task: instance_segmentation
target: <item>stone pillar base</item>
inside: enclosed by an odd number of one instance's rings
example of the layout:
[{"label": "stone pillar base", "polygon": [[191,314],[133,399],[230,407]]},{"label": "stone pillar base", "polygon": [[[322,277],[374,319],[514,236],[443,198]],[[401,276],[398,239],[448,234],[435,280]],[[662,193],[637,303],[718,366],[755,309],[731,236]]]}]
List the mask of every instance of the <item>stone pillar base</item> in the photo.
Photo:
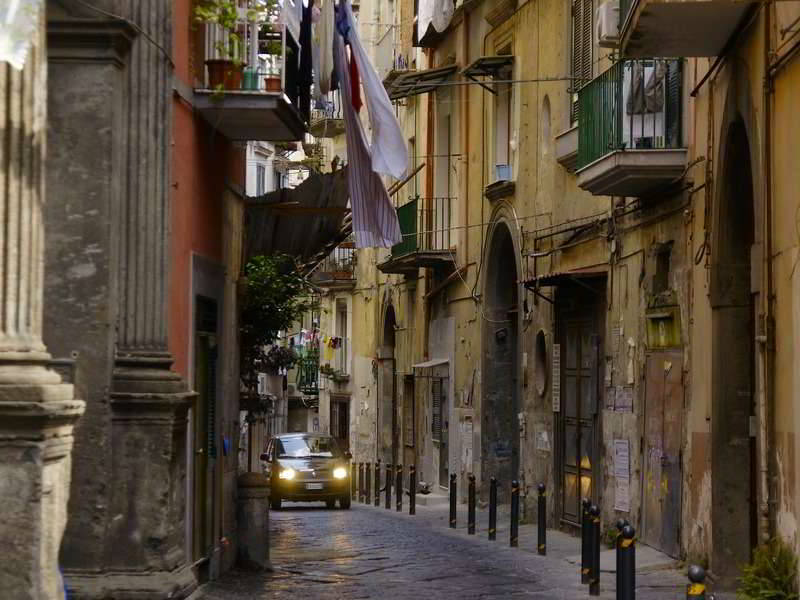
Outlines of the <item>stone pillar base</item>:
[{"label": "stone pillar base", "polygon": [[271,565],[269,561],[269,533],[268,506],[269,482],[263,474],[251,472],[241,474],[238,479],[237,521],[238,537],[237,563],[242,568],[257,570],[271,570]]},{"label": "stone pillar base", "polygon": [[69,598],[77,600],[104,600],[111,597],[117,600],[179,600],[187,597],[197,588],[197,582],[190,566],[185,565],[171,572],[91,572],[71,571],[65,574]]}]

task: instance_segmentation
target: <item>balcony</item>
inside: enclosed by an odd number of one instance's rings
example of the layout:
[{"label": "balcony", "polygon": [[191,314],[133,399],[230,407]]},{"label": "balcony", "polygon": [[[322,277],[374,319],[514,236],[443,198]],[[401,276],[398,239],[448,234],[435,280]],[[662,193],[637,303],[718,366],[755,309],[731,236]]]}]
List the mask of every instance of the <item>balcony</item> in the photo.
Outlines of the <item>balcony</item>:
[{"label": "balcony", "polygon": [[633,57],[666,56],[700,57],[720,55],[724,47],[755,2],[740,0],[620,0],[620,48],[623,55]]},{"label": "balcony", "polygon": [[320,374],[335,383],[342,383],[347,382],[350,378],[350,368],[349,364],[350,342],[349,338],[342,337],[334,338],[336,345],[334,348],[324,350],[326,359],[330,358],[332,353],[332,360],[327,360],[320,368]]},{"label": "balcony", "polygon": [[[237,29],[238,42],[230,42],[228,33],[216,24],[206,24],[204,38],[200,45],[204,47],[205,65],[200,86],[194,90],[193,101],[194,107],[211,126],[231,141],[267,141],[276,142],[302,140],[306,127],[299,109],[298,97],[291,98],[286,92],[289,88],[285,83],[294,79],[296,68],[286,56],[297,56],[298,43],[287,25],[265,24],[242,20]],[[229,50],[232,43],[239,51]]]},{"label": "balcony", "polygon": [[313,109],[311,112],[311,118],[309,126],[309,133],[316,138],[334,138],[345,133],[345,129],[342,110],[340,91],[338,91],[329,92],[324,99],[325,107],[320,109]]},{"label": "balcony", "polygon": [[354,287],[356,282],[355,278],[356,252],[353,240],[348,240],[338,245],[311,273],[310,278],[313,283],[324,288],[340,290],[345,290]]},{"label": "balcony", "polygon": [[682,125],[683,86],[682,75],[682,61],[678,59],[643,59],[621,61],[579,90],[578,109],[578,139],[577,178],[579,186],[595,195],[640,196],[674,182],[681,177],[685,169],[687,152],[683,144]]},{"label": "balcony", "polygon": [[320,373],[319,350],[315,348],[308,351],[301,356],[295,366],[296,382],[296,388],[305,395],[312,396],[318,396],[319,392],[319,379]]},{"label": "balcony", "polygon": [[451,238],[451,212],[455,198],[421,198],[417,197],[396,209],[403,238],[401,242],[392,247],[390,258],[377,266],[384,273],[415,275],[419,268],[450,270],[454,267],[454,254],[451,248],[455,240]]}]

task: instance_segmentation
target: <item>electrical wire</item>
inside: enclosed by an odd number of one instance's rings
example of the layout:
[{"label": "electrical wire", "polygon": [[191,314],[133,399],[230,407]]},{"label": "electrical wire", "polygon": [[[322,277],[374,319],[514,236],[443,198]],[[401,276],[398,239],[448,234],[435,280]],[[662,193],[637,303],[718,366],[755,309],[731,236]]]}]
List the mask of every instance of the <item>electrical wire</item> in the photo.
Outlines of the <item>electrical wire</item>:
[{"label": "electrical wire", "polygon": [[83,6],[103,15],[123,22],[132,27],[135,31],[141,35],[161,52],[168,61],[171,67],[175,68],[175,64],[170,53],[147,32],[136,23],[125,17],[105,10],[95,6],[83,0],[73,0]]}]

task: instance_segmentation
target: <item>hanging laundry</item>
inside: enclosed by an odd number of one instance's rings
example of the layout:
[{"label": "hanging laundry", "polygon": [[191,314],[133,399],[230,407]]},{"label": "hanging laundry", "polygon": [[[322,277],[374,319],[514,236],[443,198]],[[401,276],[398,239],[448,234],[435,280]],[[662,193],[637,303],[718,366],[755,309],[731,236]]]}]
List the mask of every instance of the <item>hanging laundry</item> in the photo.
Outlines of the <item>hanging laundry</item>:
[{"label": "hanging laundry", "polygon": [[333,50],[334,18],[334,0],[322,0],[320,3],[320,16],[319,21],[315,24],[314,29],[316,44],[319,50],[318,73],[318,82],[321,95],[327,94],[332,89],[331,84],[331,76],[333,69]]},{"label": "hanging laundry", "polygon": [[408,154],[404,139],[385,88],[370,61],[358,35],[357,29],[351,26],[355,21],[349,0],[341,0],[338,12],[343,14],[345,21],[341,24],[346,30],[352,53],[356,60],[372,128],[371,153],[372,168],[375,172],[400,178],[405,174],[408,166]]},{"label": "hanging laundry", "polygon": [[446,30],[452,19],[454,12],[454,4],[453,0],[418,0],[418,18],[417,22],[418,28],[418,36],[421,41],[428,32],[428,28],[432,25],[434,30],[440,33]]},{"label": "hanging laundry", "polygon": [[[361,122],[353,107],[351,95],[350,79],[343,37],[338,32],[334,37],[334,58],[336,71],[341,81],[342,104],[344,115],[346,139],[349,165],[347,173],[351,202],[353,232],[357,248],[372,247],[389,247],[401,241],[402,237],[396,212],[390,201],[384,184],[372,167],[373,162]],[[368,107],[371,97],[367,96]]]},{"label": "hanging laundry", "polygon": [[321,18],[321,9],[317,3],[311,8],[311,40],[312,62],[313,79],[312,94],[313,104],[315,109],[319,108],[323,101],[323,96],[320,85],[320,49],[318,39],[316,32]]},{"label": "hanging laundry", "polygon": [[360,85],[359,74],[357,64],[355,59],[351,53],[349,65],[351,82],[351,95],[353,107],[357,113],[360,112],[362,105],[360,90]]}]

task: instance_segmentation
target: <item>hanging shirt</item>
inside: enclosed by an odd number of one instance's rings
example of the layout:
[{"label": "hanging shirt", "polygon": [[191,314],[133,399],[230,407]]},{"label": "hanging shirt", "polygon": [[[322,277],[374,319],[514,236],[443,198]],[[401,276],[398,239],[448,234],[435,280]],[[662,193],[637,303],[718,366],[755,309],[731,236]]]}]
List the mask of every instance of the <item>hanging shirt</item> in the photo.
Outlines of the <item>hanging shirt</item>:
[{"label": "hanging shirt", "polygon": [[371,152],[372,169],[378,173],[390,175],[398,179],[405,175],[408,165],[408,155],[404,139],[385,88],[370,61],[358,36],[357,28],[351,26],[355,21],[349,0],[341,0],[339,10],[346,22],[343,26],[348,27],[347,38],[351,47],[352,54],[356,61],[363,89],[372,129]]},{"label": "hanging shirt", "polygon": [[351,54],[349,65],[351,82],[351,94],[353,107],[358,114],[362,106],[359,75],[357,64],[357,62]]},{"label": "hanging shirt", "polygon": [[320,12],[320,19],[315,25],[315,35],[319,53],[318,74],[320,94],[327,94],[331,89],[331,74],[333,70],[333,43],[334,21],[334,0],[325,0],[321,3]]},{"label": "hanging shirt", "polygon": [[379,176],[372,168],[373,162],[361,122],[352,104],[350,75],[347,65],[347,57],[342,36],[337,32],[334,36],[334,59],[336,71],[340,79],[348,158],[348,181],[352,214],[352,228],[357,248],[372,247],[389,247],[401,241],[402,237],[396,212],[390,201],[385,187]]}]

